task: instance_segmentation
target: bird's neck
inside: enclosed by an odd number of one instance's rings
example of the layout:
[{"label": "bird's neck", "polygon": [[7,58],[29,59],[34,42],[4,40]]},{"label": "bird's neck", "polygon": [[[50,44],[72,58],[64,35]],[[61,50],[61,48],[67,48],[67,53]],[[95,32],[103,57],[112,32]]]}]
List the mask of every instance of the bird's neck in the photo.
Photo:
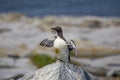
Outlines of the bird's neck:
[{"label": "bird's neck", "polygon": [[62,32],[58,32],[58,34],[57,32],[58,36],[66,41],[64,37]]},{"label": "bird's neck", "polygon": [[62,38],[63,37],[63,33],[61,32],[59,32],[57,33],[60,38]]}]

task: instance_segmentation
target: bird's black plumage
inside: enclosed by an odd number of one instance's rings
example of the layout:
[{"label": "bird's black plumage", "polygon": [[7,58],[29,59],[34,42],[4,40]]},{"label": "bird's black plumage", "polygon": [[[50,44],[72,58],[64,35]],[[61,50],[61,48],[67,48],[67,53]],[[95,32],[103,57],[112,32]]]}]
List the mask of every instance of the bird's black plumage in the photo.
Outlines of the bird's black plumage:
[{"label": "bird's black plumage", "polygon": [[40,45],[46,47],[53,47],[54,43],[54,40],[58,37],[55,36],[47,38],[42,41],[41,41]]},{"label": "bird's black plumage", "polygon": [[67,42],[63,35],[63,31],[61,27],[59,26],[52,28],[51,29],[56,31],[58,36],[62,39]]},{"label": "bird's black plumage", "polygon": [[73,40],[71,40],[68,42],[66,41],[63,35],[63,32],[61,27],[57,26],[58,27],[51,28],[51,29],[56,31],[57,32],[57,36],[53,36],[45,39],[42,41],[41,41],[40,45],[46,47],[54,47],[55,51],[58,56],[58,59],[62,60],[66,62],[70,62],[70,52],[73,51],[75,51],[73,52],[77,54],[77,52],[78,52],[75,44]]}]

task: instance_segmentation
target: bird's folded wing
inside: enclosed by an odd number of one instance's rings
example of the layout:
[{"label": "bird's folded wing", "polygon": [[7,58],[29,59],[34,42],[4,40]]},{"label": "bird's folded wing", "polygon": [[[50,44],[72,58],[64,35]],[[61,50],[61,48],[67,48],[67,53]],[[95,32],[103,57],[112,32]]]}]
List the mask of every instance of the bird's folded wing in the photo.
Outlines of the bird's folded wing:
[{"label": "bird's folded wing", "polygon": [[68,42],[68,47],[71,52],[73,50],[77,57],[78,51],[78,50],[76,46],[74,41],[72,40],[70,40],[69,44]]},{"label": "bird's folded wing", "polygon": [[40,45],[46,47],[53,47],[54,41],[57,37],[56,36],[52,36],[52,37],[47,38],[40,42]]}]

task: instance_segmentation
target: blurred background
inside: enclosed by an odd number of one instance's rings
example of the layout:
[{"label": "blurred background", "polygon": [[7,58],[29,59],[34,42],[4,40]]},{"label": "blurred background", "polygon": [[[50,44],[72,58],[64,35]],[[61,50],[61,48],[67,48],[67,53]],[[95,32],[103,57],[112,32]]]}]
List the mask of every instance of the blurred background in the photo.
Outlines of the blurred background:
[{"label": "blurred background", "polygon": [[56,60],[53,49],[51,48],[45,48],[40,46],[39,43],[44,39],[50,36],[56,35],[56,33],[52,32],[50,28],[60,25],[63,29],[65,38],[68,40],[73,39],[75,42],[79,51],[79,53],[77,57],[76,58],[74,54],[71,54],[71,59],[73,63],[85,69],[92,74],[99,77],[102,80],[120,80],[120,24],[120,1],[118,0],[63,0],[65,1],[59,0],[0,0],[0,80],[7,80],[12,79],[16,80],[21,77],[28,73],[34,72],[38,69],[48,64],[55,62]]}]

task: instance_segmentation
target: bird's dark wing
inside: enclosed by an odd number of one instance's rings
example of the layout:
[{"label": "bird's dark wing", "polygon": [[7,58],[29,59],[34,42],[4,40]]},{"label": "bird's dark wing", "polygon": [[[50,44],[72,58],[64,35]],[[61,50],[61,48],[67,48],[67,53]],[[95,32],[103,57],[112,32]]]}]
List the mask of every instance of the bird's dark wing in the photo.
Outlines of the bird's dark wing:
[{"label": "bird's dark wing", "polygon": [[74,52],[76,55],[77,57],[78,51],[78,50],[76,46],[74,41],[72,40],[70,40],[69,44],[68,42],[68,47],[70,51],[74,51]]},{"label": "bird's dark wing", "polygon": [[58,37],[55,36],[47,38],[40,42],[40,45],[46,47],[53,47],[54,41],[54,40]]}]

